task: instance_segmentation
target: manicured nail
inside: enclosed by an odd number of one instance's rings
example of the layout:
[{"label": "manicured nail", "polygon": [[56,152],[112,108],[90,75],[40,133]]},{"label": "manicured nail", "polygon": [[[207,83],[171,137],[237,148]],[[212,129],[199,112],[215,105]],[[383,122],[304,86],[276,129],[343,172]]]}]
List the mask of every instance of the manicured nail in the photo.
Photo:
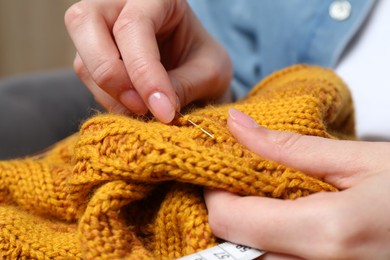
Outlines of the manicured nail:
[{"label": "manicured nail", "polygon": [[150,95],[148,99],[149,105],[151,111],[160,121],[164,123],[168,123],[172,121],[174,119],[175,115],[175,108],[166,95],[160,92],[156,92],[151,95]]},{"label": "manicured nail", "polygon": [[232,108],[229,108],[229,115],[231,119],[232,119],[238,124],[244,127],[249,128],[258,128],[259,126],[252,118],[236,109]]}]

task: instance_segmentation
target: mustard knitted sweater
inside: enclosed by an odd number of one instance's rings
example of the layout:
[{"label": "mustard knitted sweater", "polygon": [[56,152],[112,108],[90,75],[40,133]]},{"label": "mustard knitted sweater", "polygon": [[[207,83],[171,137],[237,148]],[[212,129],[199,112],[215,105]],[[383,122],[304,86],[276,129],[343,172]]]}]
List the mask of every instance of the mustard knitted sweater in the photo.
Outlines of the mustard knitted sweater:
[{"label": "mustard knitted sweater", "polygon": [[[262,158],[247,150],[232,137],[226,128],[228,108],[233,107],[250,115],[260,124],[269,128],[331,138],[351,138],[354,134],[353,109],[350,95],[345,85],[332,71],[318,67],[299,65],[277,72],[265,79],[254,88],[245,99],[235,103],[194,109],[171,125],[166,125],[154,120],[138,119],[119,115],[103,114],[92,117],[82,125],[79,133],[60,142],[46,152],[37,156],[0,162],[0,257],[11,259],[78,259],[174,259],[216,245],[217,240],[212,234],[207,221],[207,212],[202,195],[203,186],[220,188],[243,195],[254,195],[285,199],[292,199],[322,191],[337,191],[333,186],[299,172]],[[216,136],[214,140],[188,122],[187,117]]]}]

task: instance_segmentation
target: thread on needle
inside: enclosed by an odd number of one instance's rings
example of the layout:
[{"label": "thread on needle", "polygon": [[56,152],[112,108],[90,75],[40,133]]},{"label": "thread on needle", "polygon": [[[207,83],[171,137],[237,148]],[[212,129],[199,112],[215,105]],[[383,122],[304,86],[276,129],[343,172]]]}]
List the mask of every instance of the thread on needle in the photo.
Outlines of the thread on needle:
[{"label": "thread on needle", "polygon": [[[192,119],[187,118],[188,123],[189,122],[196,127],[206,134],[210,137],[214,139],[214,135],[210,133],[191,120]],[[184,116],[181,112],[177,112],[180,116],[184,117]]]}]

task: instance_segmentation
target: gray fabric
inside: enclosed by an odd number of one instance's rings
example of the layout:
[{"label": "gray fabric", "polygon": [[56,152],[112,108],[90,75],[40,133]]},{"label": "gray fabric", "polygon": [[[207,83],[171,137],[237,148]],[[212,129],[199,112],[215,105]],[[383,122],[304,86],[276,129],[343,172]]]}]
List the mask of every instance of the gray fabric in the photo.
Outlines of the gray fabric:
[{"label": "gray fabric", "polygon": [[87,89],[81,82],[72,70],[57,70],[43,73],[29,75],[17,76],[0,80],[0,159],[8,159],[36,153],[69,135],[77,131],[80,123],[98,108],[93,97]]}]

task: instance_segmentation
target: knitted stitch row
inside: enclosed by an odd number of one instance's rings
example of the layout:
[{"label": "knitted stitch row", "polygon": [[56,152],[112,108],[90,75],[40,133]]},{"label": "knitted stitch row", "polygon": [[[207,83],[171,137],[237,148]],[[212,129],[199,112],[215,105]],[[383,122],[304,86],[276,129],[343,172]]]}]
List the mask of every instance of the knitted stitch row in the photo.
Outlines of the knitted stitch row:
[{"label": "knitted stitch row", "polygon": [[[268,128],[330,138],[351,138],[354,134],[353,109],[350,94],[344,83],[330,70],[318,67],[299,65],[276,72],[258,84],[246,98],[236,103],[193,109],[169,126],[156,121],[111,114],[103,114],[92,117],[82,125],[79,133],[60,142],[44,154],[8,161],[0,161],[0,256],[9,259],[81,258],[90,259],[174,259],[216,245],[217,240],[212,234],[207,221],[207,211],[201,194],[204,186],[224,189],[238,194],[264,196],[281,199],[292,199],[318,192],[337,191],[333,186],[303,173],[264,159],[247,150],[232,137],[226,127],[228,108],[233,107],[250,115],[260,124]],[[188,122],[188,118],[215,135],[214,140]]]}]

